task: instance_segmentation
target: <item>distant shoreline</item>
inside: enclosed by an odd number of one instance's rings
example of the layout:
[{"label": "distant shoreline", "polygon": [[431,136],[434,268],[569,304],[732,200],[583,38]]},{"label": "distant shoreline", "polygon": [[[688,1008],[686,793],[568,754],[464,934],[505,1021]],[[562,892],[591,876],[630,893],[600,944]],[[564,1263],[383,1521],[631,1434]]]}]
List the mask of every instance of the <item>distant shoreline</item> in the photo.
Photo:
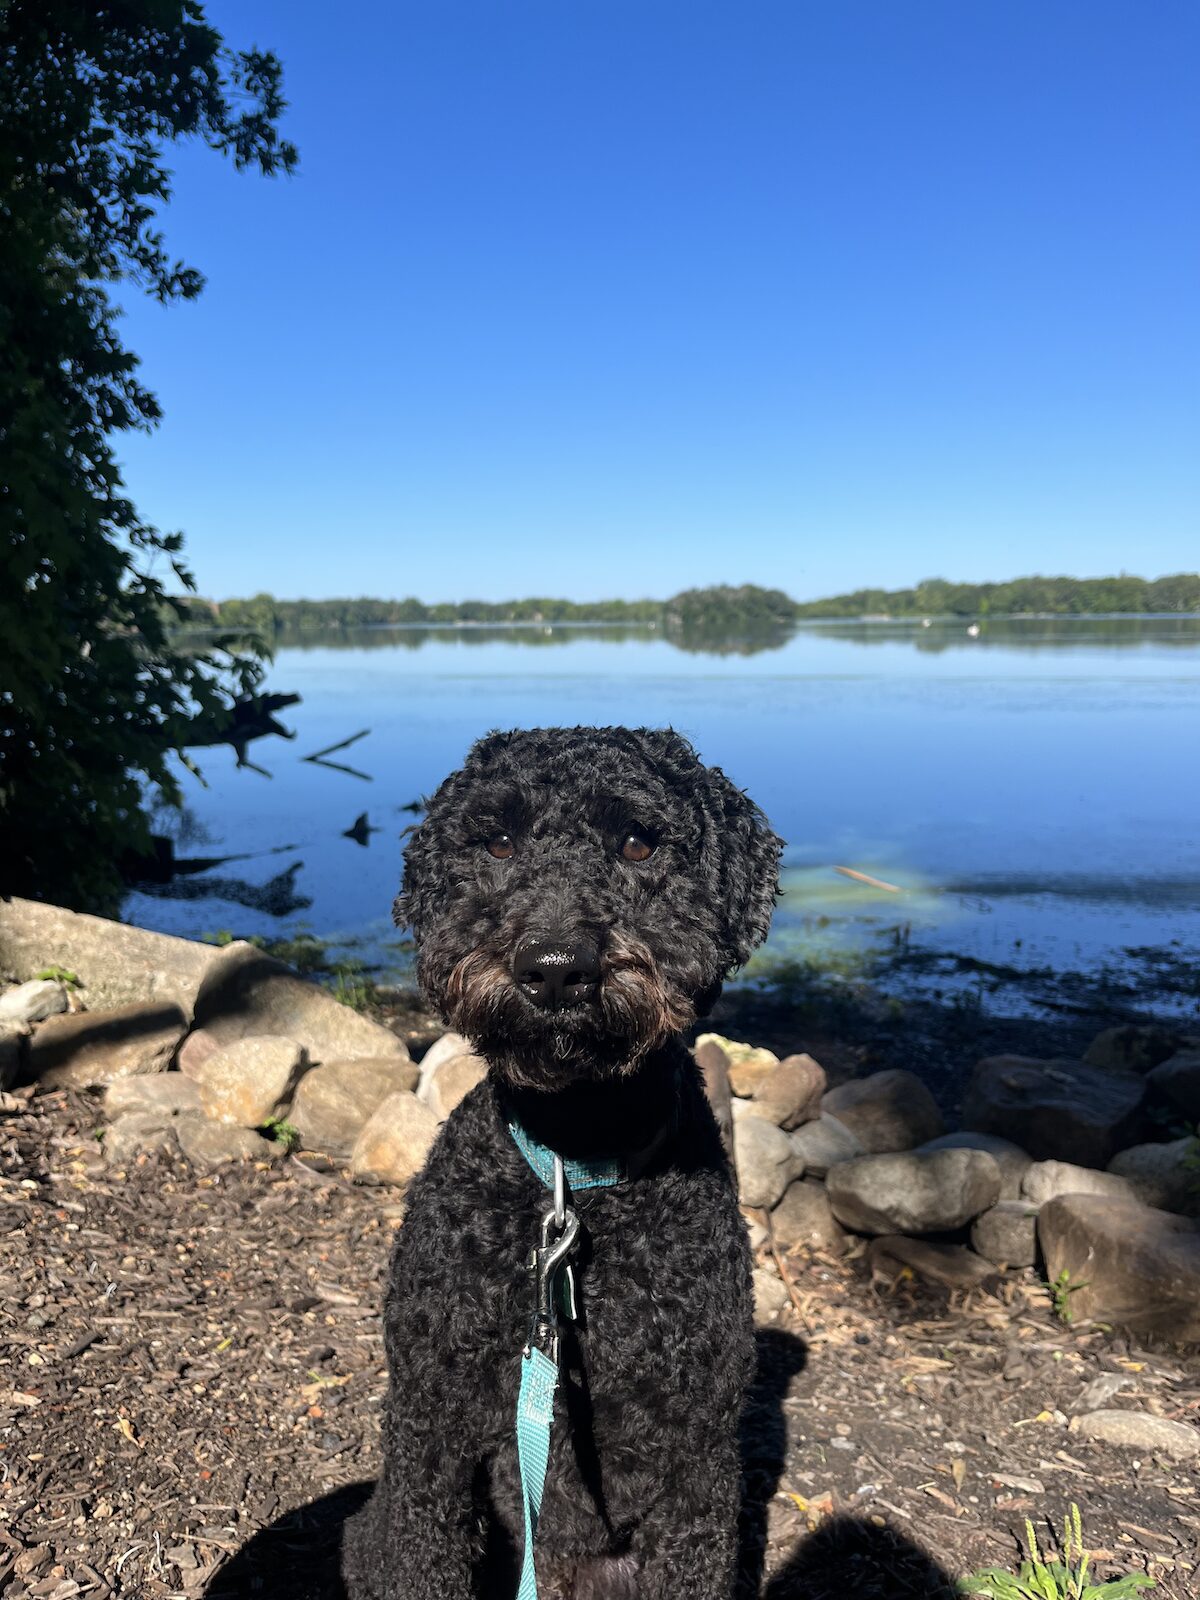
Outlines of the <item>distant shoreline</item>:
[{"label": "distant shoreline", "polygon": [[865,589],[812,602],[798,602],[781,590],[748,585],[687,589],[670,598],[582,602],[546,596],[496,602],[475,600],[429,604],[414,597],[387,599],[368,597],[319,600],[281,600],[267,593],[217,602],[189,597],[169,602],[174,623],[240,630],[268,639],[282,632],[363,627],[475,629],[490,626],[636,626],[657,629],[686,643],[718,638],[780,636],[803,622],[883,624],[904,622],[983,625],[990,620],[1039,621],[1077,616],[1108,620],[1200,615],[1200,574],[1174,574],[1151,580],[1123,575],[1111,578],[1025,577],[1001,583],[957,584],[936,578],[902,590]]}]

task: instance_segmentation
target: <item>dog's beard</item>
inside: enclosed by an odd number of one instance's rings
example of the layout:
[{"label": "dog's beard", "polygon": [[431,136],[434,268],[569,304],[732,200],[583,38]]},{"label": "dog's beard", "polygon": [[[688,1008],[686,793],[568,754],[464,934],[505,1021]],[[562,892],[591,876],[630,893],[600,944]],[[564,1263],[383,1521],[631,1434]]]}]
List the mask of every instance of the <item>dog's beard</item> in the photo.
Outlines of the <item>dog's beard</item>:
[{"label": "dog's beard", "polygon": [[666,979],[647,944],[628,933],[613,931],[607,939],[595,998],[560,1010],[538,1010],[515,986],[506,958],[485,946],[472,950],[453,964],[437,996],[449,1024],[479,1047],[491,1065],[516,1087],[556,1088],[582,1075],[611,1076],[632,1072],[642,1059],[694,1020],[691,1000]]}]

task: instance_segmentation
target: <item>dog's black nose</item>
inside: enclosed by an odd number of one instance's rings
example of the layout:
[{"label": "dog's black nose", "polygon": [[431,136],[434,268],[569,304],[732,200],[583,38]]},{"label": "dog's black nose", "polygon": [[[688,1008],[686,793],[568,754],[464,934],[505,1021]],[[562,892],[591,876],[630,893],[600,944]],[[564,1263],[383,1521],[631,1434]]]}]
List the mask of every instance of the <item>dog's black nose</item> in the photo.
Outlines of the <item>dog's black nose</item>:
[{"label": "dog's black nose", "polygon": [[514,958],[512,969],[515,982],[531,1002],[544,1009],[559,1009],[590,999],[600,978],[599,951],[589,942],[582,939],[566,941],[531,939],[522,943]]}]

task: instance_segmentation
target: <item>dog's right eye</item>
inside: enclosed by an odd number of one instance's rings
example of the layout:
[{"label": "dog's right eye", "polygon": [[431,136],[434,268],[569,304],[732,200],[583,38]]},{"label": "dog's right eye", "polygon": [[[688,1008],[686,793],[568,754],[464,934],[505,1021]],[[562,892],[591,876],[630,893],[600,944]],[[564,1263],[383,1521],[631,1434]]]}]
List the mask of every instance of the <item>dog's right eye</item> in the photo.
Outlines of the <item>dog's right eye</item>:
[{"label": "dog's right eye", "polygon": [[511,837],[503,833],[492,836],[487,842],[486,848],[494,858],[502,860],[511,858],[515,853],[515,846]]}]

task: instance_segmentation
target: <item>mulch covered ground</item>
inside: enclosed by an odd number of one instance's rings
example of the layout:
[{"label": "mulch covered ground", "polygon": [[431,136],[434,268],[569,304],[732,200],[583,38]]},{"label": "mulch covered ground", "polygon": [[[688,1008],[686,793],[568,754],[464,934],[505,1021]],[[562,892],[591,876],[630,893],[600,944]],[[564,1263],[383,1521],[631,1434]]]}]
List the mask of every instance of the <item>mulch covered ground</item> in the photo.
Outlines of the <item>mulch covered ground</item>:
[{"label": "mulch covered ground", "polygon": [[[298,1160],[206,1178],[157,1157],[119,1176],[100,1164],[93,1132],[99,1117],[86,1098],[47,1095],[0,1112],[0,1590],[7,1596],[262,1596],[293,1600],[329,1594],[338,1525],[376,1468],[384,1369],[378,1313],[389,1243],[402,1211],[396,1191],[361,1189]],[[1200,1363],[1103,1333],[1064,1329],[1032,1273],[1011,1281],[1002,1300],[977,1293],[961,1304],[907,1281],[872,1283],[863,1261],[792,1259],[797,1306],[789,1325],[760,1335],[761,1372],[746,1416],[746,1568],[764,1547],[775,1598],[938,1600],[949,1576],[1013,1559],[1025,1516],[1060,1518],[1073,1499],[1080,1504],[1099,1574],[1149,1570],[1169,1600],[1200,1595],[1200,1482],[1194,1464],[1171,1468],[1081,1440],[1064,1425],[1084,1387],[1106,1373],[1124,1385],[1114,1401],[1200,1424]]]}]

